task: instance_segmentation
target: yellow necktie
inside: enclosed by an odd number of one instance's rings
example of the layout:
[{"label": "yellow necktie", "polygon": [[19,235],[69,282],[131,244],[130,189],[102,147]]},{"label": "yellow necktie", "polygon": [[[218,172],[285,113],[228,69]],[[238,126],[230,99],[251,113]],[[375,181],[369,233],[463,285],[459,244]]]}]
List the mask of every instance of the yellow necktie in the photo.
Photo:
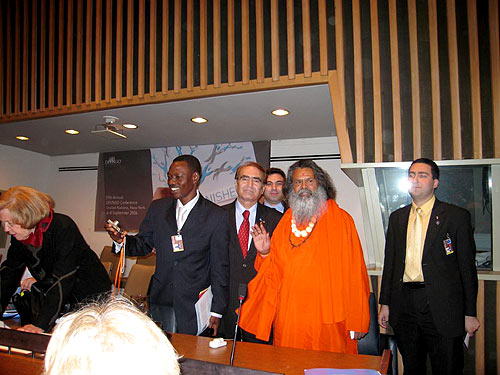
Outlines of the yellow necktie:
[{"label": "yellow necktie", "polygon": [[421,261],[422,239],[422,226],[423,228],[422,209],[417,207],[416,211],[415,220],[413,228],[412,245],[408,248],[406,269],[406,273],[410,280],[415,280],[421,272],[421,267],[420,265]]}]

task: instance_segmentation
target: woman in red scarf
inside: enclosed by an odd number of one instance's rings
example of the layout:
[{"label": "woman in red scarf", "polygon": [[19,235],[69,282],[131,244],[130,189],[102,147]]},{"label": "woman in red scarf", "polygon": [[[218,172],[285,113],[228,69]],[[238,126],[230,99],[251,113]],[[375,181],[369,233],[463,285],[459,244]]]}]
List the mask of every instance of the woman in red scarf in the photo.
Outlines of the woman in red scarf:
[{"label": "woman in red scarf", "polygon": [[[0,265],[0,312],[3,312],[17,288],[28,289],[43,285],[43,298],[38,310],[33,312],[32,322],[23,326],[21,330],[38,333],[50,330],[65,304],[74,304],[88,298],[110,290],[110,281],[106,271],[96,255],[87,244],[74,221],[68,216],[53,212],[54,202],[50,196],[30,187],[15,186],[0,195],[0,220],[6,233],[11,235],[11,241],[6,260]],[[32,276],[19,284],[27,266]]]}]

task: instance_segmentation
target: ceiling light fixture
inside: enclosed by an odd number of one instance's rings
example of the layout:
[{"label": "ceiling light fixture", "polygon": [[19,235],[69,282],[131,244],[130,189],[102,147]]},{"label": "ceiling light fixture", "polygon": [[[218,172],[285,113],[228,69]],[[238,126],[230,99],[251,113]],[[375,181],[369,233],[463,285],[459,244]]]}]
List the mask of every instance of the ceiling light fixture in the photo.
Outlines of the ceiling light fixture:
[{"label": "ceiling light fixture", "polygon": [[288,115],[290,112],[288,110],[279,108],[281,109],[272,110],[274,111],[270,112],[274,115],[279,117]]},{"label": "ceiling light fixture", "polygon": [[66,128],[65,133],[72,135],[78,135],[80,132],[78,130],[72,129],[67,129]]},{"label": "ceiling light fixture", "polygon": [[23,141],[28,141],[29,139],[29,137],[23,136],[16,136],[16,139]]},{"label": "ceiling light fixture", "polygon": [[193,117],[195,118],[191,118],[191,120],[193,123],[202,124],[207,122],[209,121],[205,118],[201,117]]},{"label": "ceiling light fixture", "polygon": [[128,123],[121,125],[125,128],[130,129],[136,129],[139,127],[135,124]]},{"label": "ceiling light fixture", "polygon": [[103,124],[97,124],[91,132],[92,133],[100,135],[106,138],[115,140],[118,139],[126,139],[127,137],[122,131],[119,127],[119,125],[113,125],[119,119],[114,116],[103,116],[105,123]]}]

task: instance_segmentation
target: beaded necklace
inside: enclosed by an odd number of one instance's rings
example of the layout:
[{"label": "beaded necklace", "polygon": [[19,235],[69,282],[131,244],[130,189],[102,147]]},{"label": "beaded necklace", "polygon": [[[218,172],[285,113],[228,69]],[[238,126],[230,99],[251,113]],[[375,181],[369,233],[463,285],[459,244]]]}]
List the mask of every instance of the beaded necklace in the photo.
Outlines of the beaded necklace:
[{"label": "beaded necklace", "polygon": [[[292,250],[297,247],[299,247],[305,243],[310,237],[315,227],[317,220],[318,219],[314,216],[309,223],[305,230],[299,230],[296,226],[296,224],[293,218],[291,220],[291,231],[289,235],[289,240],[291,247],[292,245]],[[296,238],[301,238],[302,236],[303,240],[299,243],[295,245],[292,241],[292,232]]]}]

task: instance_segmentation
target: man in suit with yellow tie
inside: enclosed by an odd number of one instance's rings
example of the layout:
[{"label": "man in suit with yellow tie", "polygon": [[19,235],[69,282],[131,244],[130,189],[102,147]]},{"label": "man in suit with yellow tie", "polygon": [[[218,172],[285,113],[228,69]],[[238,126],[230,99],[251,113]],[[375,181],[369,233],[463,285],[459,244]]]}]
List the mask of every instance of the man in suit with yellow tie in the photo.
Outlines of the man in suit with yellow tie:
[{"label": "man in suit with yellow tie", "polygon": [[477,275],[475,264],[475,246],[469,211],[462,208],[439,201],[433,193],[439,184],[439,168],[433,160],[421,158],[412,162],[408,174],[412,203],[392,213],[388,225],[380,299],[379,324],[386,329],[388,321],[394,330],[399,349],[402,355],[405,374],[425,374],[427,353],[430,358],[433,374],[463,374],[464,357],[463,350],[463,337],[466,332],[473,336],[480,324],[476,317]]}]

